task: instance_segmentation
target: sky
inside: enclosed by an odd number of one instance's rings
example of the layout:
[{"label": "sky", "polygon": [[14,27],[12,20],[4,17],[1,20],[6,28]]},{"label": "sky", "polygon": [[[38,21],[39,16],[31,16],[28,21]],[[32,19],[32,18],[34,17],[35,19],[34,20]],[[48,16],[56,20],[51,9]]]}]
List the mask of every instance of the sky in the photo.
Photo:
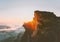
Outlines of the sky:
[{"label": "sky", "polygon": [[60,0],[0,0],[0,24],[5,24],[3,23],[10,24],[22,24],[24,22],[28,21],[32,19],[34,13],[33,13],[35,10],[46,11],[54,12],[57,16],[60,16]]}]

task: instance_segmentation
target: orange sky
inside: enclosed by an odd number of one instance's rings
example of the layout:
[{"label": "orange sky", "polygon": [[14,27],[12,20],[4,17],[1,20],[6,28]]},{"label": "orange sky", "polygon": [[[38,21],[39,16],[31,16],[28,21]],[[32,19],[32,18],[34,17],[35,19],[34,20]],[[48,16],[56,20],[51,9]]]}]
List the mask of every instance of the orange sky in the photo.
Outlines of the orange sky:
[{"label": "orange sky", "polygon": [[21,24],[23,21],[17,18],[13,18],[5,19],[7,18],[4,19],[3,17],[1,20],[0,18],[0,23],[11,24]]},{"label": "orange sky", "polygon": [[0,18],[0,24],[10,24],[19,25],[23,25],[24,22],[28,22],[29,21],[33,19],[27,19],[23,18],[25,19],[15,18]]}]

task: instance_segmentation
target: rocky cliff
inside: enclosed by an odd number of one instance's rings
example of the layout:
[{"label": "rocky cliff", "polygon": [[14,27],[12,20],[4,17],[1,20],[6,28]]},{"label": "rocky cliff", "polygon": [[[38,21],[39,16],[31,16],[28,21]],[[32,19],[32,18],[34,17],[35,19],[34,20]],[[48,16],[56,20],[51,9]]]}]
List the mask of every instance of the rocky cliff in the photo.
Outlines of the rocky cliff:
[{"label": "rocky cliff", "polygon": [[[24,35],[21,40],[21,42],[60,42],[60,17],[58,17],[52,12],[42,11],[36,10],[38,11],[34,11],[34,14],[33,21],[36,21],[34,22],[36,23],[30,22],[24,24],[23,26],[24,26],[26,30]],[[34,34],[34,36],[32,38],[31,35],[32,35]],[[32,28],[35,28],[33,31]],[[32,23],[34,24],[32,26]],[[34,26],[35,27],[31,27],[33,26]]]}]

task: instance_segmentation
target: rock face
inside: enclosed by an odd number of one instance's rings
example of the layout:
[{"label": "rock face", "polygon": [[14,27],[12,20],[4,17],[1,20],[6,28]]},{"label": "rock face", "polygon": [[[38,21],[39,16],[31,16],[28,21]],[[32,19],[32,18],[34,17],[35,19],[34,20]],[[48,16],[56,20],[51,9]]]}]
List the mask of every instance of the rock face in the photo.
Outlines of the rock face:
[{"label": "rock face", "polygon": [[[58,17],[52,12],[42,11],[36,10],[38,11],[34,11],[34,16],[33,21],[36,21],[34,22],[36,23],[30,22],[24,24],[23,26],[24,26],[26,31],[25,32],[25,33],[22,38],[21,41],[22,42],[60,42],[60,17]],[[31,28],[36,28],[34,30]],[[32,23],[34,24],[32,26]],[[31,27],[33,26],[34,26],[35,27]],[[33,34],[33,38],[32,36]]]}]

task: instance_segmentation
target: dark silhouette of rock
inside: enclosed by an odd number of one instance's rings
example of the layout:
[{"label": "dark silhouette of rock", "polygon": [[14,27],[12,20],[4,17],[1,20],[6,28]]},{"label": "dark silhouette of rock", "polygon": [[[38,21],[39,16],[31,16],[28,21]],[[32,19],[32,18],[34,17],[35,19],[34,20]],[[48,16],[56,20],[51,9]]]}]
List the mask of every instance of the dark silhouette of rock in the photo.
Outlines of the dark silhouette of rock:
[{"label": "dark silhouette of rock", "polygon": [[[37,22],[35,24],[33,22],[23,23],[25,24],[22,26],[24,26],[26,31],[25,32],[21,39],[21,42],[60,42],[60,17],[58,17],[52,12],[42,11],[37,10],[33,12],[35,13],[34,14],[33,21]],[[31,28],[36,28],[34,30]],[[34,26],[35,27],[31,27],[33,26]],[[32,23],[34,24],[32,25]],[[33,38],[32,36],[33,34]]]}]

